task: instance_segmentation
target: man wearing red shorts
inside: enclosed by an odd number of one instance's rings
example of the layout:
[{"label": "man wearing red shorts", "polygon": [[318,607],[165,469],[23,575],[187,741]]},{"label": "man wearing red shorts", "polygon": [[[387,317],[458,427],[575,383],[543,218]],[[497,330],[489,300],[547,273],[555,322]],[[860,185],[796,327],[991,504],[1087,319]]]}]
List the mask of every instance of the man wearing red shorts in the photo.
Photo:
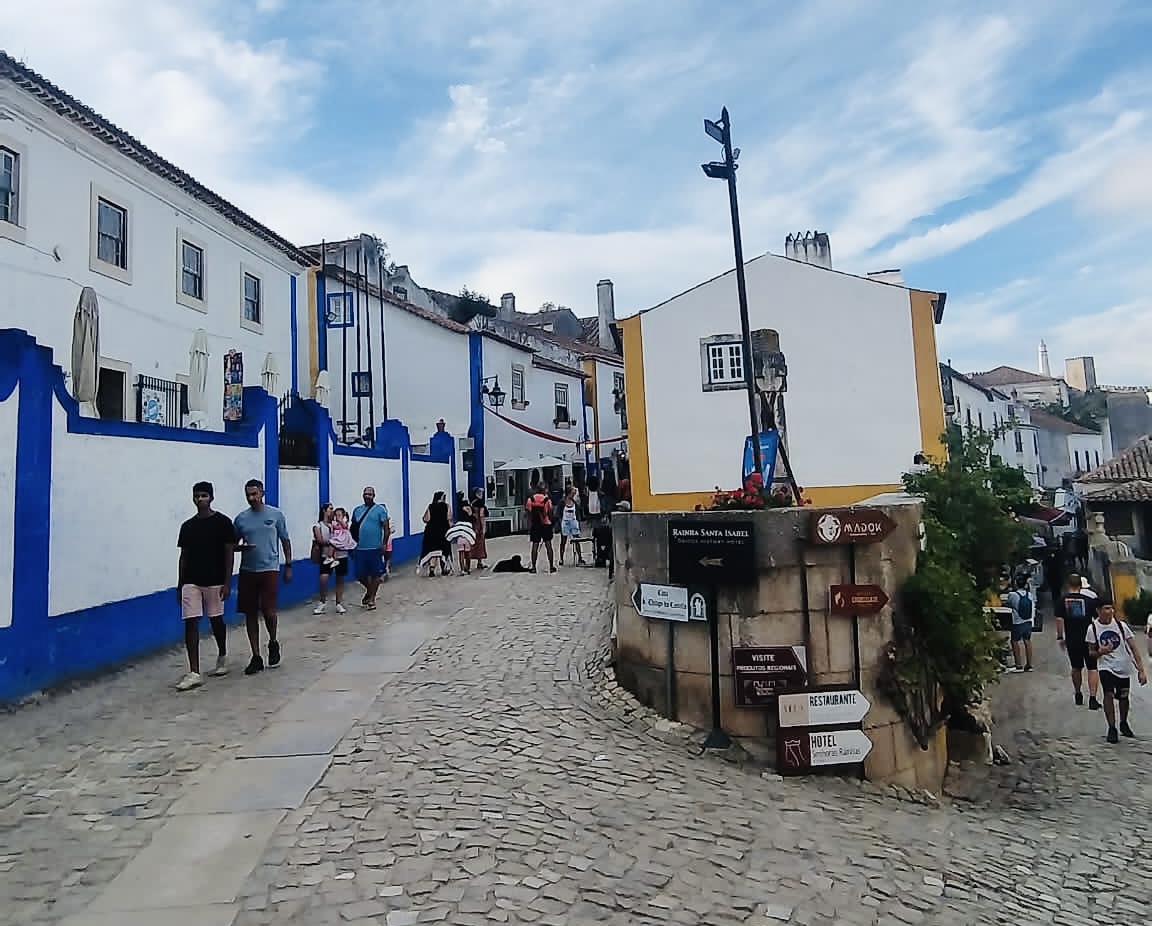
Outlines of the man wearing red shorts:
[{"label": "man wearing red shorts", "polygon": [[264,486],[258,479],[251,479],[244,486],[249,507],[236,516],[234,524],[242,553],[238,583],[238,608],[245,616],[252,657],[244,673],[252,676],[264,670],[265,664],[260,654],[260,617],[262,613],[269,637],[268,652],[268,666],[275,667],[281,663],[281,650],[277,635],[278,593],[280,573],[280,547],[284,555],[284,582],[290,582],[292,575],[292,549],[284,515],[279,509],[264,503]]},{"label": "man wearing red shorts", "polygon": [[176,685],[178,691],[187,691],[203,685],[199,656],[200,618],[207,615],[218,647],[216,666],[209,674],[217,677],[228,673],[226,657],[226,626],[223,618],[225,601],[230,591],[236,540],[232,521],[226,516],[213,510],[213,485],[208,482],[198,482],[193,486],[192,495],[197,514],[182,524],[178,537],[179,559],[177,593],[184,622],[189,671]]}]

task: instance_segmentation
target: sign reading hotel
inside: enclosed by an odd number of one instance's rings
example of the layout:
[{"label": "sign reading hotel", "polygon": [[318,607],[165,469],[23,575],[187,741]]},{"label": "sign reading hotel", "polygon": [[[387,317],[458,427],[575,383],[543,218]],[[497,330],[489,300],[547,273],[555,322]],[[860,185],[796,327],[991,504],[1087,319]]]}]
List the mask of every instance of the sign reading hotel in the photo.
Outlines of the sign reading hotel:
[{"label": "sign reading hotel", "polygon": [[811,540],[814,544],[823,546],[878,542],[888,536],[897,526],[883,511],[867,508],[848,508],[812,512],[810,526]]},{"label": "sign reading hotel", "polygon": [[778,773],[786,775],[804,774],[813,768],[862,763],[871,750],[873,744],[864,732],[857,730],[840,730],[816,732],[807,730],[787,731],[782,730],[777,733]]}]

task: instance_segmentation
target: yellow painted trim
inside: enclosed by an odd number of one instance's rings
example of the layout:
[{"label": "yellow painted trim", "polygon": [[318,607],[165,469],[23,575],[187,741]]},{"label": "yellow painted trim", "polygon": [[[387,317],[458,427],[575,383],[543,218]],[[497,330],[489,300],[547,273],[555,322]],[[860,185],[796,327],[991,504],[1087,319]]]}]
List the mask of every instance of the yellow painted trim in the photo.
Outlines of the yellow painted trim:
[{"label": "yellow painted trim", "polygon": [[1123,615],[1122,609],[1125,601],[1131,598],[1137,598],[1139,594],[1139,587],[1135,575],[1119,574],[1115,570],[1110,570],[1110,576],[1114,602],[1119,613]]},{"label": "yellow painted trim", "polygon": [[583,371],[586,375],[585,386],[585,398],[592,408],[592,453],[593,461],[598,462],[600,455],[599,441],[600,433],[598,413],[599,407],[597,395],[597,372],[595,360],[589,358],[583,360],[582,365]]},{"label": "yellow painted trim", "polygon": [[631,492],[633,511],[665,511],[652,495],[647,430],[642,333],[642,316],[637,315],[618,322],[622,340],[627,408],[629,424],[628,443]]},{"label": "yellow painted trim", "polygon": [[936,340],[933,300],[938,294],[916,290],[909,290],[915,371],[915,376],[920,422],[922,450],[931,459],[944,460],[945,449],[941,441],[946,425]]},{"label": "yellow painted trim", "polygon": [[309,353],[309,381],[305,394],[309,396],[313,394],[315,385],[319,374],[319,360],[317,294],[317,275],[319,271],[312,269],[307,272],[307,306]]},{"label": "yellow painted trim", "polygon": [[[902,491],[902,486],[895,484],[813,487],[802,486],[804,496],[814,507],[844,507],[857,504],[875,495]],[[669,493],[647,494],[642,501],[637,496],[633,480],[633,510],[637,512],[659,512],[692,511],[698,505],[708,508],[712,501],[714,492],[686,493]],[[735,489],[733,485],[720,488]],[[633,461],[633,474],[636,465]]]}]

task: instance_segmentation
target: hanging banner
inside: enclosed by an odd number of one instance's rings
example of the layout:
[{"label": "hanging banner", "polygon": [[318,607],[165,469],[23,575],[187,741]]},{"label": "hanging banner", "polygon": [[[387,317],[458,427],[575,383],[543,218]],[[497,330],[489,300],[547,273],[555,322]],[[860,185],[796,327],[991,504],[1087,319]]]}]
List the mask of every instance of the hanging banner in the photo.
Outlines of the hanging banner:
[{"label": "hanging banner", "polygon": [[[764,482],[766,486],[771,484],[774,476],[779,440],[779,433],[775,429],[763,432],[759,435]],[[755,471],[752,438],[748,437],[745,442],[744,457],[741,484]]]},{"label": "hanging banner", "polygon": [[240,351],[230,350],[224,355],[224,381],[223,404],[223,417],[225,421],[240,421],[243,417],[243,355]]}]

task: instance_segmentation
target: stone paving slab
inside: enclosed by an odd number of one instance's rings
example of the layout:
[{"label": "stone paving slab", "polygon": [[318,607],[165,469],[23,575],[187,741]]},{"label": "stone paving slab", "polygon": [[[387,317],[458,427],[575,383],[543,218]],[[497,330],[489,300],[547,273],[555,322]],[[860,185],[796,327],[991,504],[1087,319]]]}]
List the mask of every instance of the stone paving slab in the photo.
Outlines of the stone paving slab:
[{"label": "stone paving slab", "polygon": [[239,907],[233,904],[215,904],[206,906],[164,909],[161,914],[154,910],[133,912],[89,913],[71,916],[62,921],[60,926],[232,926]]},{"label": "stone paving slab", "polygon": [[405,620],[391,625],[380,632],[376,640],[356,646],[334,665],[331,670],[334,674],[367,674],[375,676],[407,671],[415,661],[415,653],[428,639],[443,628],[443,621],[425,620]]},{"label": "stone paving slab", "polygon": [[326,719],[354,720],[364,715],[376,697],[378,682],[367,689],[328,689],[324,687],[314,687],[296,696],[271,718],[273,722],[313,722]]},{"label": "stone paving slab", "polygon": [[285,814],[273,811],[260,813],[199,815],[173,818],[153,836],[151,841],[106,888],[91,907],[90,913],[117,913],[151,910],[154,923],[164,922],[168,926],[170,909],[230,904],[235,901],[246,877]]},{"label": "stone paving slab", "polygon": [[333,718],[327,720],[274,722],[250,743],[239,751],[238,758],[256,758],[328,755],[351,728],[352,721]]},{"label": "stone paving slab", "polygon": [[185,793],[169,810],[170,815],[232,814],[300,807],[307,795],[327,769],[331,760],[327,754],[260,758],[240,758],[228,760]]}]

